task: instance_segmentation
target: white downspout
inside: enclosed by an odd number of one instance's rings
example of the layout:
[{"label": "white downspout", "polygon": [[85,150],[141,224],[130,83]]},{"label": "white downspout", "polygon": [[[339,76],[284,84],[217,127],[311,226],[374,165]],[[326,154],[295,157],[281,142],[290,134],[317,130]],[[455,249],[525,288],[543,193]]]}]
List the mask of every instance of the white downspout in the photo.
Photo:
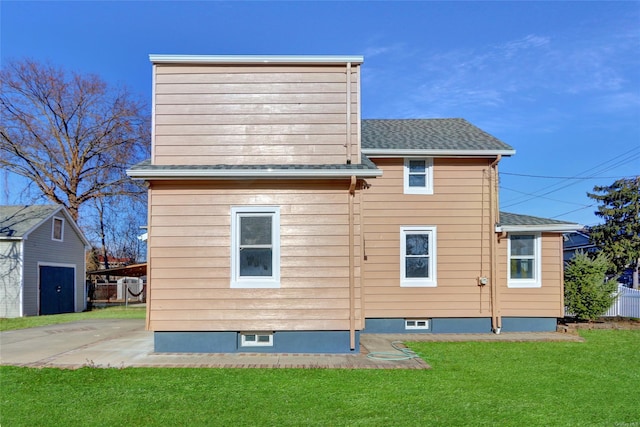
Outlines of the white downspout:
[{"label": "white downspout", "polygon": [[497,165],[501,159],[501,155],[498,155],[494,161],[490,165],[489,173],[490,173],[490,223],[491,227],[490,240],[491,271],[490,270],[491,286],[491,306],[492,328],[495,334],[500,334],[501,328],[501,320],[499,298],[498,281],[496,277],[498,269],[497,264],[497,250],[496,245],[497,237],[495,234],[495,224],[499,222],[498,196],[496,188],[497,186]]},{"label": "white downspout", "polygon": [[355,190],[357,179],[355,176],[351,176],[348,196],[349,198],[349,313],[350,349],[355,351],[355,274],[354,270],[355,266],[355,253],[354,246],[355,242],[354,221],[354,204]]},{"label": "white downspout", "polygon": [[351,124],[351,62],[346,63],[346,163],[351,165],[352,161],[352,147]]}]

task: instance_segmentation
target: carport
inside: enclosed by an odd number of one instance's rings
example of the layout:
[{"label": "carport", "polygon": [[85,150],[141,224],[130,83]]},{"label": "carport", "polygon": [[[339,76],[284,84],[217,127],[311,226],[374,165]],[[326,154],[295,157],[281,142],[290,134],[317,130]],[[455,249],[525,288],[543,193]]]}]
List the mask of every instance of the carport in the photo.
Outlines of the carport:
[{"label": "carport", "polygon": [[[87,280],[92,286],[96,286],[98,282],[98,277],[102,276],[111,277],[132,277],[139,278],[147,275],[147,263],[141,263],[139,264],[134,264],[127,266],[105,269],[101,269],[87,272]],[[140,294],[131,293],[127,287],[127,294],[135,297]],[[146,294],[146,284],[141,292]],[[124,301],[126,305],[128,301],[128,296]],[[146,296],[143,300],[146,301]]]}]

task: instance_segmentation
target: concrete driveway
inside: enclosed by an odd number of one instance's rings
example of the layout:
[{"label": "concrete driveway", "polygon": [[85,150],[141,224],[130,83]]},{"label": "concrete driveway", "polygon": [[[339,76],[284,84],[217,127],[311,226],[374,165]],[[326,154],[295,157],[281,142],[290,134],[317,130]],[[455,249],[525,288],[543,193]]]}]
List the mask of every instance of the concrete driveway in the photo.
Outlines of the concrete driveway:
[{"label": "concrete driveway", "polygon": [[95,319],[17,330],[0,332],[0,364],[6,365],[44,367],[50,366],[74,368],[85,366],[117,367],[124,366],[133,366],[136,362],[143,361],[153,350],[153,333],[144,330],[144,319]]}]

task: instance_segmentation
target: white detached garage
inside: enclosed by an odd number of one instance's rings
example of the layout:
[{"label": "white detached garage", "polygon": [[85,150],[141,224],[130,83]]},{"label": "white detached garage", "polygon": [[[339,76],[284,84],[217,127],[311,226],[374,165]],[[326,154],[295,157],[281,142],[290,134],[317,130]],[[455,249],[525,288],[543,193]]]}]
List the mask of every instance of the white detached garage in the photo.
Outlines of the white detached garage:
[{"label": "white detached garage", "polygon": [[0,206],[0,317],[18,317],[83,311],[86,307],[85,283],[86,265],[85,254],[89,247],[89,243],[77,225],[62,205],[39,205],[21,206]]}]

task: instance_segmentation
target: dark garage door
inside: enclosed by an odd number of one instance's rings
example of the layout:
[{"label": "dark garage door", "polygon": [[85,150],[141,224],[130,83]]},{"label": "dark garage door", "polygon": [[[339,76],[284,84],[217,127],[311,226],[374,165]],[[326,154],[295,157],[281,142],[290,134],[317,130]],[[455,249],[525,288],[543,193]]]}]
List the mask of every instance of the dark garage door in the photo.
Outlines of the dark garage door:
[{"label": "dark garage door", "polygon": [[40,314],[45,315],[74,312],[74,269],[67,267],[40,266]]}]

